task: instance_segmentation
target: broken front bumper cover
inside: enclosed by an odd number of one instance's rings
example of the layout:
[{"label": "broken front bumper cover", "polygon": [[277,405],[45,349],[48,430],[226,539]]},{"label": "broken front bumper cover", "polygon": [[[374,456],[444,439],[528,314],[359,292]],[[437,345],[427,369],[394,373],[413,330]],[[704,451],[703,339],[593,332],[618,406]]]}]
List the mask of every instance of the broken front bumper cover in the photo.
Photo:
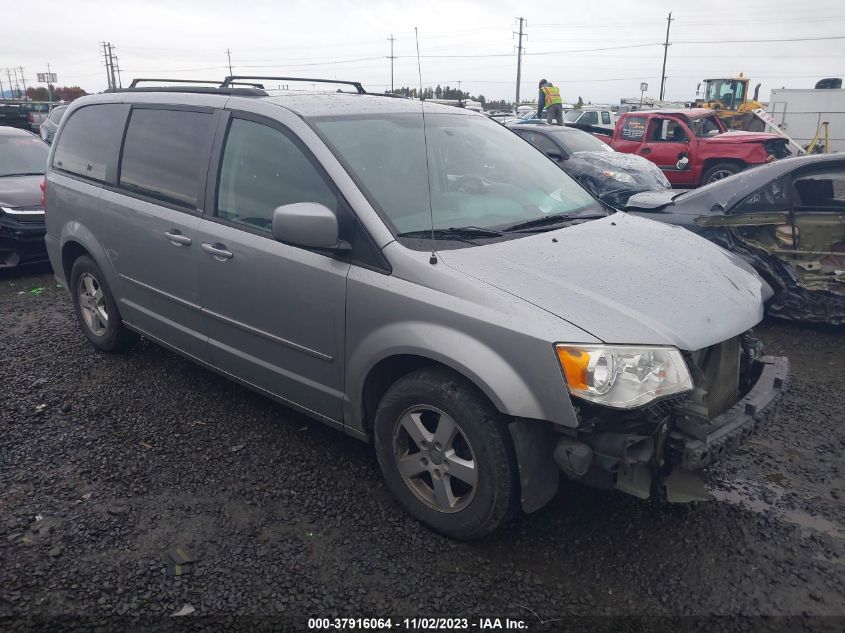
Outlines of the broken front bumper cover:
[{"label": "broken front bumper cover", "polygon": [[762,364],[761,372],[751,390],[727,411],[712,420],[711,431],[702,437],[695,437],[676,427],[669,433],[668,442],[670,453],[670,462],[687,470],[696,470],[706,467],[727,453],[733,450],[766,424],[781,402],[789,381],[789,363],[787,357],[764,357],[756,361]]},{"label": "broken front bumper cover", "polygon": [[753,361],[752,374],[755,378],[750,388],[733,406],[714,418],[706,418],[685,398],[643,411],[643,419],[617,418],[614,425],[598,432],[558,436],[553,455],[555,462],[567,477],[589,485],[609,489],[614,488],[644,499],[648,498],[664,484],[667,500],[690,500],[706,498],[702,481],[692,473],[709,465],[738,446],[767,423],[782,399],[789,379],[789,363],[785,357],[763,357]]}]

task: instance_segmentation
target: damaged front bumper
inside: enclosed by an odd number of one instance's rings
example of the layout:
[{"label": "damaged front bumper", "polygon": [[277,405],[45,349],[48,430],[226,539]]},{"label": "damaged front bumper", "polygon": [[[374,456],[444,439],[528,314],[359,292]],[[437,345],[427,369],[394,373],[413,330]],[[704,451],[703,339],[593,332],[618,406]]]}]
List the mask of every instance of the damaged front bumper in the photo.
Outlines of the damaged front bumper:
[{"label": "damaged front bumper", "polygon": [[708,466],[726,453],[735,449],[749,437],[765,425],[782,400],[789,378],[789,363],[786,357],[764,357],[757,362],[761,365],[759,377],[750,391],[726,412],[716,417],[708,425],[684,424],[687,420],[676,421],[684,429],[674,428],[668,435],[668,446],[670,461],[688,470],[696,470]]},{"label": "damaged front bumper", "polygon": [[644,499],[656,497],[673,501],[687,501],[706,498],[701,479],[692,473],[709,465],[737,447],[765,425],[774,413],[782,399],[788,384],[789,364],[786,357],[762,357],[751,362],[749,369],[749,386],[734,404],[712,419],[702,415],[689,398],[677,398],[636,413],[612,417],[593,410],[593,418],[587,417],[585,427],[575,435],[559,435],[554,452],[555,462],[568,478],[601,488],[614,488]]}]

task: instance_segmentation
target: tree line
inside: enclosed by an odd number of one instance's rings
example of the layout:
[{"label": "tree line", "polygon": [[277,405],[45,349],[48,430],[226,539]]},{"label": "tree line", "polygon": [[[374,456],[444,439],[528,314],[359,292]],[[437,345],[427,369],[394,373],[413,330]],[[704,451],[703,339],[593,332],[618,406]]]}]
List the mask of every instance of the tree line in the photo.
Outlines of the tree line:
[{"label": "tree line", "polygon": [[[52,86],[52,97],[53,101],[61,101],[70,102],[78,98],[88,94],[85,90],[78,86]],[[31,87],[27,88],[26,95],[29,100],[36,101],[48,101],[49,97],[49,93],[47,87],[42,87]]]},{"label": "tree line", "polygon": [[[512,108],[512,104],[504,100],[489,100],[483,95],[473,95],[457,88],[453,88],[449,86],[442,87],[438,84],[435,88],[424,88],[421,93],[422,99],[471,100],[481,103],[484,108],[490,110],[508,110]],[[401,87],[393,90],[392,94],[415,98],[420,97],[420,92],[417,88]]]}]

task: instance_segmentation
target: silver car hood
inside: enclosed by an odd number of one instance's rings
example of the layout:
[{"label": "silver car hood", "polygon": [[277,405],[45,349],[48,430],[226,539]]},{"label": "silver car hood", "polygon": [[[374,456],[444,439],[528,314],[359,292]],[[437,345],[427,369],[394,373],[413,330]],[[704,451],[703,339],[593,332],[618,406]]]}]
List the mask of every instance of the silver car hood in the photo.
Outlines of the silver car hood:
[{"label": "silver car hood", "polygon": [[734,336],[754,326],[764,317],[763,301],[771,296],[771,288],[741,258],[682,228],[618,212],[609,217],[527,237],[470,248],[442,251],[438,255],[442,263],[531,303],[567,321],[607,343],[672,345],[684,350],[698,350]]}]

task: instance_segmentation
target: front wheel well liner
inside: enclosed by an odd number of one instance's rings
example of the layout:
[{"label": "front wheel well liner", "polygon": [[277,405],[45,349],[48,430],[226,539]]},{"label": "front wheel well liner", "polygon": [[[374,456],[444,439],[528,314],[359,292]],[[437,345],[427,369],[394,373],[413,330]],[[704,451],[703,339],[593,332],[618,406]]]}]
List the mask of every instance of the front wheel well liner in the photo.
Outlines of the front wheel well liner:
[{"label": "front wheel well liner", "polygon": [[372,431],[376,412],[382,398],[392,384],[409,373],[425,367],[441,368],[454,373],[462,378],[474,387],[484,398],[489,399],[482,389],[464,374],[445,364],[429,358],[412,354],[399,354],[382,359],[370,369],[364,382],[361,398],[361,419],[365,430],[369,435]]}]

